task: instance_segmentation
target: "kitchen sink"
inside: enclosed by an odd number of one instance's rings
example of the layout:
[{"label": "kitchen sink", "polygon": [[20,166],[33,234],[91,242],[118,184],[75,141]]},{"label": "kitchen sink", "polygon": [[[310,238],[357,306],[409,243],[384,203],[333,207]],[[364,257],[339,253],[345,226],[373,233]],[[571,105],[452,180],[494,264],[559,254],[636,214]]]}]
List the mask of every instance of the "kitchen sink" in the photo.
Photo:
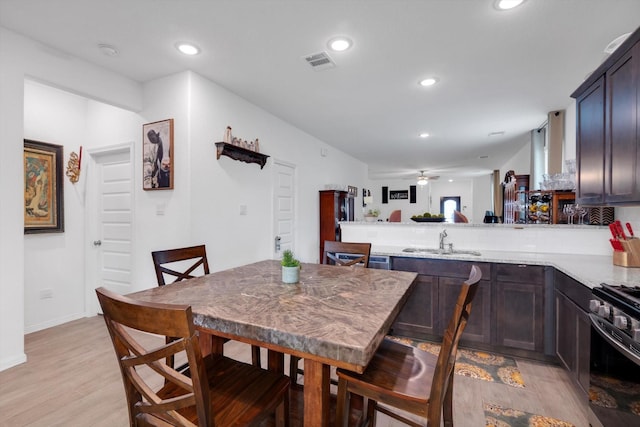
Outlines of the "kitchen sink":
[{"label": "kitchen sink", "polygon": [[467,255],[480,256],[481,254],[480,252],[471,250],[459,250],[455,249],[451,250],[445,249],[444,250],[433,248],[410,247],[403,249],[403,252],[409,253],[424,254],[452,255]]}]

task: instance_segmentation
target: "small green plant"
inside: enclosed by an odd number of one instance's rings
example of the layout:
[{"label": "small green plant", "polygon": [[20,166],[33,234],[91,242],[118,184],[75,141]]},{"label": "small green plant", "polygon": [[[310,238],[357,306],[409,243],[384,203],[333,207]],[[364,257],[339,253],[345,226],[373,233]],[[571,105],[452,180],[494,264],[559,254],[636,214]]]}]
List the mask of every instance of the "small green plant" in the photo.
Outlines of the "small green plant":
[{"label": "small green plant", "polygon": [[288,249],[283,252],[282,260],[281,261],[281,265],[285,267],[296,267],[300,266],[300,261],[295,258],[293,252]]},{"label": "small green plant", "polygon": [[367,215],[376,217],[379,216],[380,212],[378,209],[369,209]]}]

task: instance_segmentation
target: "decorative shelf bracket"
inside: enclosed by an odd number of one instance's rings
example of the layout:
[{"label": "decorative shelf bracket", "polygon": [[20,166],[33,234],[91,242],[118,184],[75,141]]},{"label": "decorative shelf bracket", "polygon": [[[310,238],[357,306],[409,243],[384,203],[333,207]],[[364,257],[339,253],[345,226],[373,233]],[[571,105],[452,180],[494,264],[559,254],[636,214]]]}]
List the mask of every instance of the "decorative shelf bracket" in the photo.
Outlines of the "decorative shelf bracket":
[{"label": "decorative shelf bracket", "polygon": [[268,155],[263,154],[237,146],[223,142],[217,142],[215,143],[217,150],[217,159],[220,159],[221,154],[227,156],[235,160],[242,161],[248,163],[255,163],[259,164],[262,170],[266,163]]}]

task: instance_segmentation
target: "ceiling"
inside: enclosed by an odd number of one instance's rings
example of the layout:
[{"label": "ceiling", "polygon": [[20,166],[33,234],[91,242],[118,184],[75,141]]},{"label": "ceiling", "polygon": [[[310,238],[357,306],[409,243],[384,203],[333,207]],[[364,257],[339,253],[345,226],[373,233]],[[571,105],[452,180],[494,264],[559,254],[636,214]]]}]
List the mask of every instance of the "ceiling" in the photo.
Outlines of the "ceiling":
[{"label": "ceiling", "polygon": [[[421,169],[428,175],[461,177],[485,174],[499,168],[528,142],[529,131],[542,125],[549,111],[564,109],[571,104],[570,94],[605,57],[604,48],[615,38],[640,26],[640,0],[529,0],[512,11],[496,11],[491,0],[57,0],[0,0],[0,25],[48,45],[141,82],[191,69],[321,140],[367,163],[371,179],[416,176]],[[318,72],[303,59],[305,55],[327,51],[337,66]],[[326,42],[335,35],[346,35],[355,42],[346,52],[330,52]],[[203,51],[195,57],[184,57],[174,48],[177,41],[192,41]],[[439,83],[427,89],[418,85],[419,80],[436,75]],[[100,43],[114,46],[120,54],[108,57],[98,47]],[[423,131],[431,135],[424,140],[417,135]]]}]

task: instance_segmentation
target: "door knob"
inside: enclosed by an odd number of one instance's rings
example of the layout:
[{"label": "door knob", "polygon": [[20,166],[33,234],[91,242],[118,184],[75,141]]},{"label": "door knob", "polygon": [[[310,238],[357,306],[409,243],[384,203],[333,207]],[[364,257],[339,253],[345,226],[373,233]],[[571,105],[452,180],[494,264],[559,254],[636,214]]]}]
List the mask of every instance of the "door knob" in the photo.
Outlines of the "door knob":
[{"label": "door knob", "polygon": [[101,246],[102,243],[101,240],[95,240],[94,242],[93,240],[93,245],[96,246]]}]

